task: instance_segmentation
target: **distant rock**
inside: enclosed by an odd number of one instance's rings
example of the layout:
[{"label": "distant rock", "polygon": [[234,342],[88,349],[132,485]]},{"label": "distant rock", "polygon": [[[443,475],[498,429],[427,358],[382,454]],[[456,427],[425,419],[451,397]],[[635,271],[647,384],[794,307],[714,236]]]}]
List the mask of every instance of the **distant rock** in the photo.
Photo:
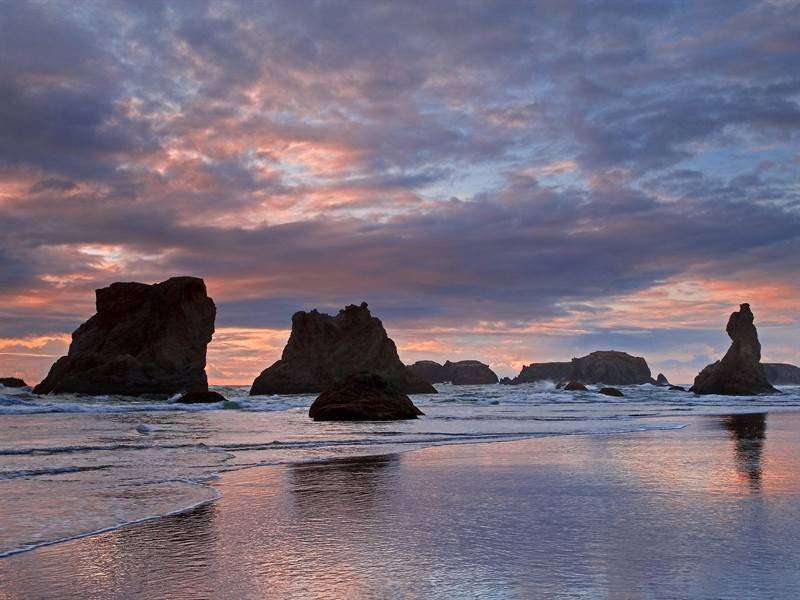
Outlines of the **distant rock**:
[{"label": "distant rock", "polygon": [[761,347],[754,322],[754,317],[749,304],[740,304],[740,310],[732,313],[727,324],[726,331],[732,342],[725,356],[719,361],[705,367],[696,377],[690,391],[698,394],[749,395],[779,393],[776,389],[770,385],[760,361]]},{"label": "distant rock", "polygon": [[226,398],[218,392],[212,391],[193,391],[185,394],[176,400],[175,403],[186,404],[211,403],[226,402]]},{"label": "distant rock", "polygon": [[541,381],[548,381],[558,382],[569,379],[572,368],[572,362],[546,362],[544,363],[534,363],[523,367],[519,375],[512,380],[513,384],[535,383]]},{"label": "distant rock", "polygon": [[573,358],[571,362],[535,363],[524,367],[520,373],[511,383],[516,384],[530,383],[546,380],[557,382],[572,380],[579,381],[589,384],[633,385],[647,383],[654,383],[650,370],[644,358],[632,356],[626,353],[617,351],[596,351],[579,358]]},{"label": "distant rock", "polygon": [[618,397],[624,397],[624,395],[619,389],[611,387],[604,387],[600,389],[599,388],[598,393],[609,396]]},{"label": "distant rock", "polygon": [[344,382],[347,377],[359,372],[368,372],[381,375],[398,391],[404,393],[437,393],[434,387],[414,374],[400,361],[395,344],[388,336],[380,320],[372,316],[366,303],[344,307],[335,317],[313,310],[309,312],[299,311],[292,316],[292,331],[280,359],[261,373],[254,381],[250,391],[250,395],[308,393],[321,392],[336,384]]},{"label": "distant rock", "polygon": [[684,387],[676,385],[671,385],[668,389],[672,391],[681,391],[685,392],[686,390]]},{"label": "distant rock", "polygon": [[762,363],[768,382],[773,385],[800,385],[800,367],[794,365],[781,363]]},{"label": "distant rock", "polygon": [[96,291],[97,313],[73,332],[68,355],[57,360],[45,379],[33,389],[37,394],[61,393],[144,395],[171,395],[182,391],[207,390],[206,363],[206,348],[213,335],[216,310],[202,279],[191,277],[176,277],[154,285],[139,283],[116,283]]},{"label": "distant rock", "polygon": [[575,381],[571,381],[564,385],[563,389],[567,391],[588,391],[586,386],[583,383]]},{"label": "distant rock", "polygon": [[669,386],[670,384],[666,377],[661,373],[659,373],[656,379],[656,385],[661,386]]},{"label": "distant rock", "polygon": [[0,385],[10,388],[16,388],[27,387],[25,381],[19,378],[11,377],[0,378]]},{"label": "distant rock", "polygon": [[502,377],[498,382],[502,385],[512,385],[513,382],[511,378],[507,377]]},{"label": "distant rock", "polygon": [[374,373],[361,372],[349,375],[342,383],[335,384],[318,396],[309,409],[309,416],[316,421],[374,421],[414,419],[423,414],[406,395],[396,389],[383,377]]},{"label": "distant rock", "polygon": [[497,375],[487,365],[476,360],[464,360],[455,362],[447,361],[442,365],[433,361],[424,360],[416,362],[408,367],[414,374],[431,384],[449,382],[455,385],[469,385],[492,384],[498,383]]}]

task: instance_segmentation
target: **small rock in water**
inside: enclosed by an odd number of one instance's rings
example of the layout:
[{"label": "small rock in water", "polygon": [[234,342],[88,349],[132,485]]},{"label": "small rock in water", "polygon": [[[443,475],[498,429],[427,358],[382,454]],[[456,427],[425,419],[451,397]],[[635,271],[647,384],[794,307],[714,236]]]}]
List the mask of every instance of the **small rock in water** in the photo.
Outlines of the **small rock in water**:
[{"label": "small rock in water", "polygon": [[176,403],[189,404],[226,402],[226,398],[217,392],[209,391],[193,391],[185,394],[176,400]]},{"label": "small rock in water", "polygon": [[28,387],[24,380],[18,378],[12,377],[4,377],[0,379],[0,385],[11,388],[15,388]]},{"label": "small rock in water", "polygon": [[152,427],[146,424],[139,424],[136,428],[137,433],[146,434],[152,431]]},{"label": "small rock in water", "polygon": [[676,391],[681,391],[685,392],[686,390],[684,387],[676,385],[671,385],[669,388],[669,390]]},{"label": "small rock in water", "polygon": [[567,391],[588,391],[585,385],[579,382],[575,381],[570,381],[565,385],[563,389]]},{"label": "small rock in water", "polygon": [[489,403],[492,405],[499,405],[500,402],[498,400],[494,400]]},{"label": "small rock in water", "polygon": [[600,393],[609,396],[620,397],[624,397],[624,395],[619,389],[611,387],[604,387],[597,391]]}]

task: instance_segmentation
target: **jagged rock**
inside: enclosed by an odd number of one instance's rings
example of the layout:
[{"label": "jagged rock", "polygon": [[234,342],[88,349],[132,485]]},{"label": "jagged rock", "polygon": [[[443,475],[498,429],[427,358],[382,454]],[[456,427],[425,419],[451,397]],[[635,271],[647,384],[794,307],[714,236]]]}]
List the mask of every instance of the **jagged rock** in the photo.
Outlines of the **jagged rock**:
[{"label": "jagged rock", "polygon": [[676,385],[671,385],[668,389],[672,391],[680,391],[685,392],[686,390],[684,387]]},{"label": "jagged rock", "polygon": [[663,386],[669,386],[670,384],[666,377],[661,373],[659,373],[656,379],[656,385]]},{"label": "jagged rock", "polygon": [[96,291],[97,313],[74,332],[68,354],[54,363],[47,377],[33,389],[36,394],[67,393],[141,395],[147,394],[170,395],[180,392],[208,389],[205,371],[206,348],[214,333],[215,306],[202,279],[191,277],[176,277],[154,285],[139,283],[116,283]]},{"label": "jagged rock", "polygon": [[499,381],[500,384],[503,385],[510,385],[513,383],[511,378],[507,377],[502,377]]},{"label": "jagged rock", "polygon": [[431,384],[449,382],[455,385],[467,385],[494,384],[498,383],[497,375],[485,364],[475,360],[465,360],[454,362],[446,361],[444,365],[428,360],[417,362],[409,366],[410,370],[422,379]]},{"label": "jagged rock", "polygon": [[576,380],[591,384],[603,383],[617,385],[633,385],[647,383],[654,383],[650,370],[644,358],[632,356],[626,353],[617,351],[595,351],[583,357],[573,358],[571,362],[536,363],[523,367],[522,372],[511,382],[515,384],[530,383],[545,380],[557,381]]},{"label": "jagged rock", "polygon": [[27,387],[25,381],[19,378],[11,377],[5,378],[0,378],[0,385],[10,388],[16,388]]},{"label": "jagged rock", "polygon": [[768,382],[773,385],[800,385],[800,367],[794,365],[781,363],[762,363]]},{"label": "jagged rock", "polygon": [[611,387],[604,387],[600,389],[599,388],[598,393],[603,394],[609,396],[620,397],[624,397],[624,394],[619,390],[615,388]]},{"label": "jagged rock", "polygon": [[751,395],[779,392],[768,382],[764,369],[760,363],[761,347],[754,322],[754,317],[749,305],[745,303],[740,305],[740,310],[732,313],[727,324],[726,331],[732,342],[725,356],[719,361],[705,367],[696,377],[690,391],[698,394]]},{"label": "jagged rock", "polygon": [[175,403],[188,404],[209,403],[226,402],[226,398],[218,392],[212,391],[193,391],[185,394],[176,400]]},{"label": "jagged rock", "polygon": [[583,383],[575,381],[571,381],[564,385],[563,389],[567,391],[588,391],[586,387]]},{"label": "jagged rock", "polygon": [[309,416],[316,421],[361,421],[414,419],[423,414],[406,395],[396,389],[383,377],[374,373],[360,372],[348,376],[344,382],[335,384],[318,396],[310,407]]},{"label": "jagged rock", "polygon": [[341,383],[350,375],[364,371],[381,375],[397,390],[403,393],[437,393],[433,386],[415,375],[400,361],[395,344],[388,336],[380,320],[372,316],[366,303],[359,305],[349,305],[334,317],[313,310],[309,312],[299,311],[292,316],[292,330],[281,359],[262,372],[254,381],[250,391],[250,395],[308,393],[321,392],[335,384]]},{"label": "jagged rock", "polygon": [[572,368],[572,362],[548,362],[546,363],[534,363],[523,367],[519,375],[512,380],[513,384],[533,383],[547,380],[557,382],[564,380],[569,379]]}]

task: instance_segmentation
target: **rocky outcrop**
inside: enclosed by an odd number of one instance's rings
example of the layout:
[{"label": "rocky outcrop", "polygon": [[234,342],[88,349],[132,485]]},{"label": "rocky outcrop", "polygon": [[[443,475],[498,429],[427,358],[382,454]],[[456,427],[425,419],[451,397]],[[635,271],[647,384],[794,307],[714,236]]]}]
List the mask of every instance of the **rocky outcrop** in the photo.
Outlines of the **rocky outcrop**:
[{"label": "rocky outcrop", "polygon": [[633,385],[647,383],[654,383],[650,370],[644,358],[632,356],[626,353],[617,351],[597,351],[583,357],[573,358],[571,362],[536,363],[523,367],[522,371],[511,383],[516,384],[529,383],[546,380],[557,382],[569,380],[580,381],[587,384],[593,384],[602,383],[616,385]]},{"label": "rocky outcrop", "polygon": [[454,362],[446,361],[444,365],[431,361],[426,360],[416,362],[408,367],[414,374],[431,384],[449,382],[455,385],[469,385],[492,384],[498,383],[497,375],[487,365],[476,360],[466,360]]},{"label": "rocky outcrop", "polygon": [[719,361],[705,367],[696,377],[690,391],[700,394],[741,395],[752,395],[778,392],[767,380],[765,371],[760,363],[761,347],[754,322],[754,317],[749,304],[740,304],[740,310],[732,313],[727,324],[726,331],[732,342],[725,356]]},{"label": "rocky outcrop", "polygon": [[684,387],[676,385],[670,385],[668,389],[671,391],[680,391],[685,392],[686,390]]},{"label": "rocky outcrop", "polygon": [[562,387],[566,391],[588,391],[586,386],[583,383],[575,381],[571,381]]},{"label": "rocky outcrop", "polygon": [[499,380],[499,384],[504,385],[511,385],[513,384],[513,380],[511,378],[507,377],[503,377]]},{"label": "rocky outcrop", "polygon": [[600,389],[599,388],[598,393],[609,396],[618,397],[624,397],[624,395],[619,389],[611,387],[604,387]]},{"label": "rocky outcrop", "polygon": [[4,378],[0,378],[0,385],[10,388],[16,388],[27,387],[25,381],[19,378],[11,377],[6,377]]},{"label": "rocky outcrop", "polygon": [[395,344],[388,336],[380,320],[372,316],[366,303],[359,305],[349,305],[334,317],[313,310],[309,312],[300,311],[293,315],[291,334],[280,359],[261,373],[254,381],[250,391],[250,395],[271,394],[318,393],[336,384],[344,382],[347,377],[361,371],[377,374],[383,377],[398,391],[404,393],[437,393],[433,386],[415,375],[400,361]]},{"label": "rocky outcrop", "polygon": [[406,395],[396,389],[383,377],[373,373],[361,372],[350,375],[341,383],[335,384],[318,396],[309,409],[309,416],[316,421],[376,421],[414,419],[423,414]]},{"label": "rocky outcrop", "polygon": [[96,314],[74,331],[67,356],[58,359],[45,379],[33,389],[40,394],[59,393],[145,395],[170,395],[180,392],[208,389],[205,371],[206,348],[213,335],[216,310],[202,279],[191,277],[176,277],[154,285],[139,283],[116,283],[96,291]]},{"label": "rocky outcrop", "polygon": [[661,373],[659,373],[655,381],[656,385],[661,386],[669,386],[670,384],[666,377]]},{"label": "rocky outcrop", "polygon": [[781,363],[762,363],[767,379],[771,385],[800,385],[800,367],[794,365]]},{"label": "rocky outcrop", "polygon": [[210,391],[193,391],[185,394],[176,400],[175,403],[186,404],[195,404],[210,403],[225,402],[226,398],[218,392]]},{"label": "rocky outcrop", "polygon": [[512,384],[517,384],[532,383],[549,380],[549,381],[558,382],[569,379],[572,368],[572,362],[548,362],[544,363],[534,363],[523,367],[519,375],[512,380]]}]

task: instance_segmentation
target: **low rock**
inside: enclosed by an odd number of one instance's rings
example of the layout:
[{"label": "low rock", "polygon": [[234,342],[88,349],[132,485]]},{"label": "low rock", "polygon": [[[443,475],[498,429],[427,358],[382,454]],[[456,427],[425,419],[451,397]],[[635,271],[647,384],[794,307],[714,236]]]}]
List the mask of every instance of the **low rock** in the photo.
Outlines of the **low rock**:
[{"label": "low rock", "polygon": [[502,377],[498,382],[502,385],[512,385],[513,382],[511,378],[507,377]]},{"label": "low rock", "polygon": [[16,388],[27,387],[25,381],[19,378],[11,377],[6,377],[4,378],[0,378],[0,385],[10,388]]},{"label": "low rock", "polygon": [[669,386],[670,384],[666,377],[661,373],[659,373],[656,379],[656,385],[661,386]]},{"label": "low rock", "polygon": [[762,363],[767,379],[771,385],[800,385],[800,367],[791,364],[777,363]]},{"label": "low rock", "polygon": [[222,402],[226,402],[226,398],[217,392],[213,391],[193,391],[185,394],[176,400],[175,403],[186,404],[213,403]]},{"label": "low rock", "polygon": [[583,383],[575,381],[571,381],[564,385],[563,389],[567,391],[588,391],[586,386]]},{"label": "low rock", "polygon": [[309,416],[316,421],[376,421],[414,419],[423,414],[404,393],[400,392],[383,377],[374,373],[360,372],[350,376],[343,382],[332,386],[317,397],[309,409]]},{"label": "low rock", "polygon": [[644,358],[633,356],[624,352],[610,350],[608,351],[596,351],[579,358],[573,358],[571,362],[534,363],[523,367],[519,375],[513,379],[512,384],[532,383],[545,380],[556,381],[578,380],[588,384],[635,385],[656,382],[652,378],[650,370]]},{"label": "low rock", "polygon": [[671,385],[668,389],[672,391],[680,391],[685,392],[686,390],[684,387],[676,385]]},{"label": "low rock", "polygon": [[408,367],[414,374],[431,384],[448,382],[454,385],[472,385],[495,384],[499,382],[497,376],[488,365],[476,360],[464,360],[455,362],[447,361],[442,365],[433,361],[426,360],[416,362]]},{"label": "low rock", "polygon": [[619,389],[611,387],[604,387],[600,389],[599,388],[598,393],[609,396],[620,397],[624,397],[624,395]]},{"label": "low rock", "polygon": [[769,382],[764,369],[760,363],[761,347],[754,322],[754,317],[749,305],[745,303],[740,305],[739,311],[733,312],[725,329],[732,342],[726,354],[721,360],[706,367],[697,375],[690,391],[700,394],[739,395],[751,395],[779,393]]},{"label": "low rock", "polygon": [[534,363],[524,366],[519,375],[512,380],[513,384],[535,383],[541,381],[548,381],[559,382],[569,378],[572,368],[572,362],[546,362],[544,363]]}]

